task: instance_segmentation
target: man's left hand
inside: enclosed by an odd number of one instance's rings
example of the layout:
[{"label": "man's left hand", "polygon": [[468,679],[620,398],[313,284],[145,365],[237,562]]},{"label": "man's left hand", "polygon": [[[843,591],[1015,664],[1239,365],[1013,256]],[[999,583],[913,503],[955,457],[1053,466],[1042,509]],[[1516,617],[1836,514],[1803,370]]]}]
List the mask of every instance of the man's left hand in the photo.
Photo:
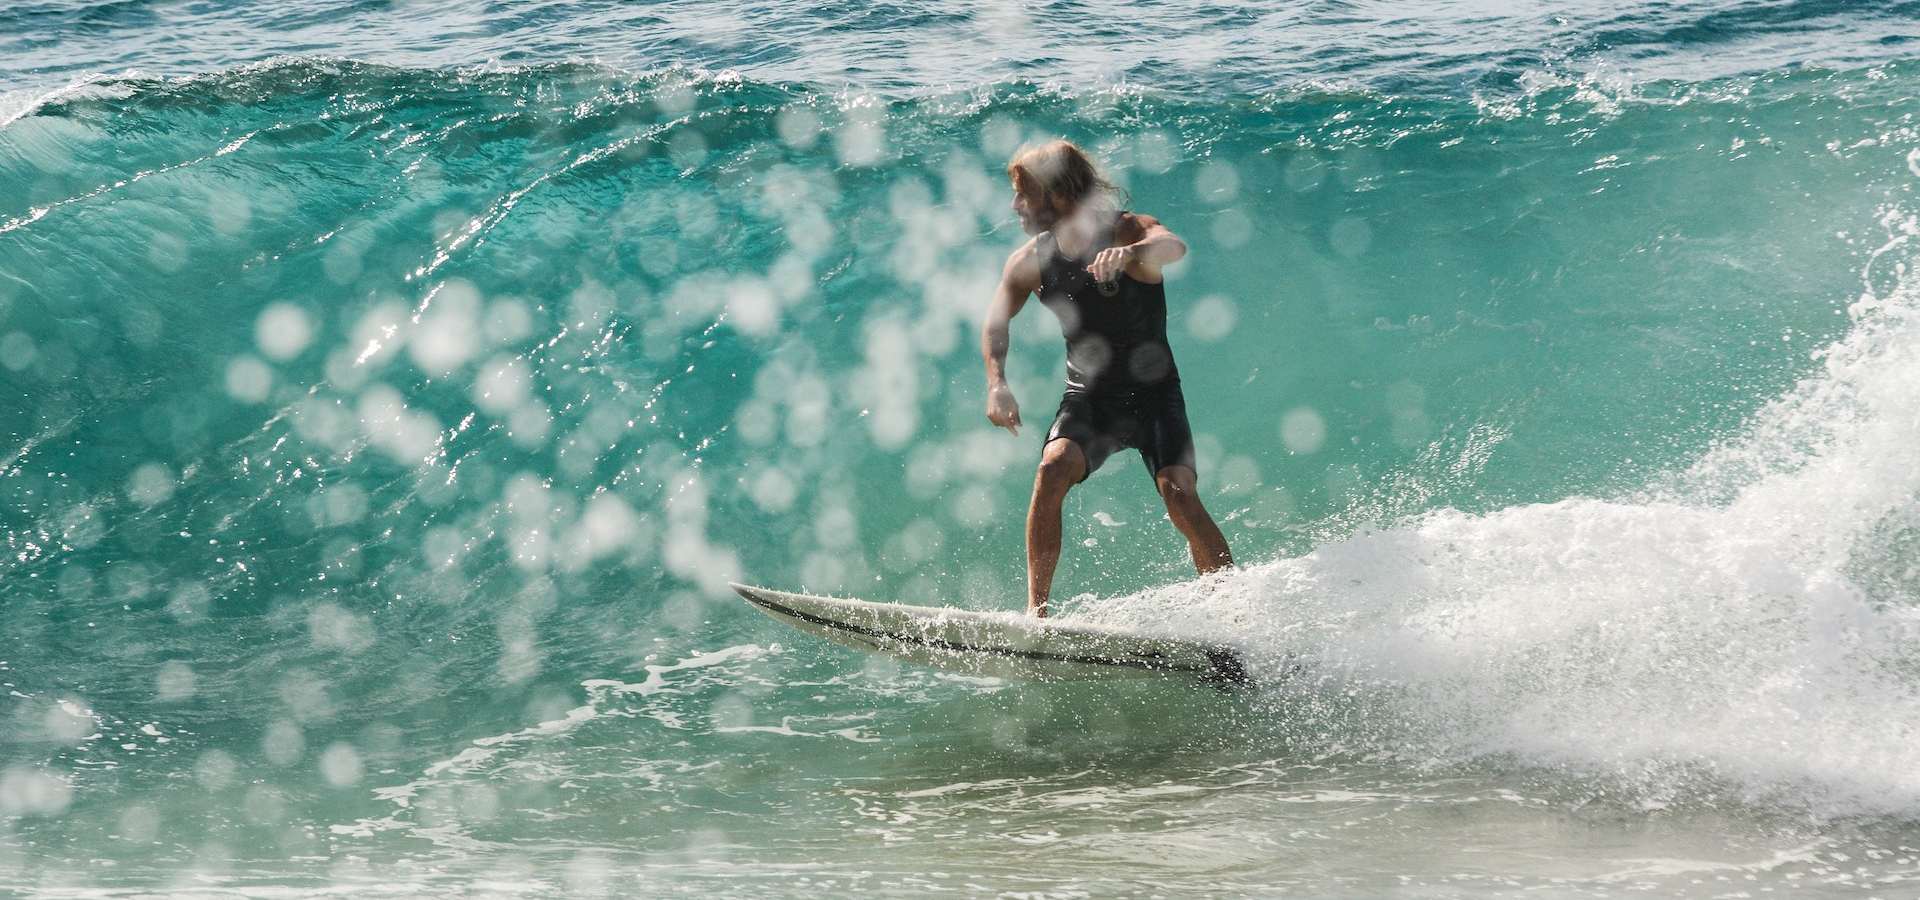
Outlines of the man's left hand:
[{"label": "man's left hand", "polygon": [[1119,275],[1132,261],[1135,253],[1134,248],[1129,246],[1111,247],[1101,251],[1087,268],[1097,282],[1111,282],[1117,279]]}]

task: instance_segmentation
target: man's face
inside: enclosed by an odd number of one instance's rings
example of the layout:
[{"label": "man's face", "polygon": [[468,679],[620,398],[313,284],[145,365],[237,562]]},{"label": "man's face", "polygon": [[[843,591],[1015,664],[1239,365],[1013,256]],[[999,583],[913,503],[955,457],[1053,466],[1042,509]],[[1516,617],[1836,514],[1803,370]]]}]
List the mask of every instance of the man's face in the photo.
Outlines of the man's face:
[{"label": "man's face", "polygon": [[1022,190],[1017,180],[1013,185],[1013,197],[1011,208],[1019,218],[1023,231],[1028,234],[1037,234],[1052,228],[1057,218],[1049,204]]}]

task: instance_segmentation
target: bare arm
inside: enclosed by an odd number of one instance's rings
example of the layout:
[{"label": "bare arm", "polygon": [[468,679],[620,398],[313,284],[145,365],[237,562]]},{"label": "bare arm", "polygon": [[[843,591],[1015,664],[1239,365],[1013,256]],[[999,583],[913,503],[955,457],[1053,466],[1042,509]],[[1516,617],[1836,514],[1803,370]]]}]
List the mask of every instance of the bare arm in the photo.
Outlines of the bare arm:
[{"label": "bare arm", "polygon": [[1040,286],[1039,267],[1034,241],[1030,241],[1010,255],[988,309],[982,331],[981,349],[987,377],[987,417],[992,423],[1017,435],[1021,423],[1017,404],[1005,377],[1005,358],[1010,344],[1009,325],[1011,318],[1021,310],[1029,297]]},{"label": "bare arm", "polygon": [[1137,281],[1156,283],[1162,280],[1162,268],[1183,258],[1188,250],[1183,240],[1149,214],[1131,214],[1123,219],[1118,237],[1125,242],[1098,254],[1088,269],[1098,281],[1111,281],[1123,270]]}]

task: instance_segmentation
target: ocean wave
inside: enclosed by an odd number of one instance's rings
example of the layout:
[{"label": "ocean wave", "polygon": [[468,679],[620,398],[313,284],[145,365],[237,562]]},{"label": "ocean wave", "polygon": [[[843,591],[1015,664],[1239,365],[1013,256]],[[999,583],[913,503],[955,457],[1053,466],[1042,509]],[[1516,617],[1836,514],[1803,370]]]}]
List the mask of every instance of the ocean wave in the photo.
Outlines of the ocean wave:
[{"label": "ocean wave", "polygon": [[428,67],[499,61],[513,64],[592,59],[635,70],[677,65],[739,70],[755,78],[904,94],[1020,78],[1075,85],[1123,82],[1161,86],[1198,98],[1226,91],[1251,94],[1277,85],[1337,79],[1399,94],[1446,95],[1511,86],[1526,73],[1548,67],[1564,71],[1629,70],[1653,79],[1704,80],[1795,66],[1864,67],[1902,58],[1903,25],[1914,17],[1911,3],[1846,4],[1809,0],[1760,6],[1731,2],[1626,5],[1583,2],[1542,10],[1397,10],[1350,4],[1302,8],[1270,4],[1230,7],[1180,3],[1134,12],[1130,27],[1102,27],[1096,20],[1049,7],[1029,9],[990,3],[955,9],[910,2],[872,8],[777,3],[748,12],[724,10],[701,15],[677,10],[589,3],[566,10],[501,8],[473,1],[433,5],[358,2],[311,8],[297,3],[211,3],[158,20],[145,3],[22,4],[0,12],[0,34],[15,35],[0,80],[33,87],[133,65],[174,75],[221,70],[289,54],[350,56],[380,63]]},{"label": "ocean wave", "polygon": [[[1274,710],[1320,742],[1361,743],[1417,758],[1500,761],[1600,778],[1634,802],[1660,807],[1684,801],[1777,804],[1826,816],[1911,815],[1920,809],[1920,757],[1920,583],[1915,582],[1914,530],[1920,521],[1920,479],[1913,464],[1919,406],[1920,293],[1908,277],[1884,295],[1865,293],[1849,306],[1850,330],[1814,354],[1820,367],[1759,410],[1731,437],[1651,491],[1610,499],[1580,497],[1472,514],[1441,508],[1323,545],[1304,555],[1083,607],[1091,620],[1240,640],[1257,654],[1277,688]],[[1912,218],[1895,219],[1886,251],[1911,259]]]},{"label": "ocean wave", "polygon": [[[0,431],[17,436],[0,477],[9,727],[0,728],[0,808],[75,846],[178,827],[181,859],[230,833],[258,836],[277,858],[316,851],[289,822],[343,824],[339,848],[404,854],[406,835],[481,843],[434,847],[464,866],[512,843],[571,860],[578,834],[719,833],[632,860],[693,873],[737,831],[800,860],[821,847],[714,820],[742,795],[838,835],[847,818],[880,843],[943,837],[938,789],[969,795],[957,813],[1010,818],[970,852],[1082,840],[1042,821],[1066,808],[1103,823],[1187,798],[1223,798],[1227,813],[1167,832],[1193,844],[1354,808],[1541,813],[1595,795],[1702,816],[1739,804],[1900,818],[1913,810],[1912,565],[1910,204],[1917,136],[1903,106],[1920,74],[1910,63],[1664,81],[1559,67],[1443,97],[1336,79],[1202,98],[1169,87],[992,75],[910,96],[727,71],[548,62],[459,68],[287,57],[194,76],[105,78],[25,104],[0,130]],[[1017,233],[1001,166],[1027,140],[1075,137],[1193,249],[1167,287],[1204,490],[1246,570],[1200,583],[1130,455],[1074,490],[1058,590],[1067,613],[1160,628],[1234,629],[1297,678],[1249,700],[1152,683],[1129,691],[951,682],[783,635],[726,595],[728,577],[885,599],[1013,609],[1022,601],[1020,525],[1038,439],[995,432],[979,416],[978,317]],[[1057,398],[1058,327],[1032,311],[1017,320],[1010,377],[1031,423]],[[810,740],[837,746],[795,789],[754,781]],[[647,673],[742,645],[769,651],[662,677],[676,693],[641,694]],[[377,792],[417,782],[440,800],[405,813]],[[1235,786],[1309,811],[1297,820],[1234,797]],[[630,816],[633,792],[682,816]],[[1220,858],[1260,859],[1260,833]],[[1379,832],[1345,832],[1363,860]]]}]

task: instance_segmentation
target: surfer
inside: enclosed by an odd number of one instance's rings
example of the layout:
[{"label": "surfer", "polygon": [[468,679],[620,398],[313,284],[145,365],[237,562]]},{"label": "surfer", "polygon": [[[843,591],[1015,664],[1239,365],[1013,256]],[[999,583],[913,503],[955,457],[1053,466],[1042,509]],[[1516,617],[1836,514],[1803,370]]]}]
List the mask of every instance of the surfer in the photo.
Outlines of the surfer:
[{"label": "surfer", "polygon": [[1173,524],[1186,539],[1196,570],[1204,574],[1233,564],[1227,542],[1197,496],[1195,456],[1178,375],[1166,336],[1166,303],[1161,269],[1186,255],[1186,244],[1152,216],[1119,208],[1117,188],[1102,177],[1087,154],[1069,141],[1058,140],[1023,150],[1006,166],[1013,190],[1012,208],[1030,239],[1009,256],[983,325],[982,348],[987,377],[987,419],[1017,435],[1023,419],[1004,372],[1011,319],[1034,293],[1059,319],[1066,342],[1067,378],[1063,396],[1043,446],[1027,519],[1028,611],[1044,618],[1061,545],[1061,512],[1066,494],[1118,449],[1139,449]]}]

